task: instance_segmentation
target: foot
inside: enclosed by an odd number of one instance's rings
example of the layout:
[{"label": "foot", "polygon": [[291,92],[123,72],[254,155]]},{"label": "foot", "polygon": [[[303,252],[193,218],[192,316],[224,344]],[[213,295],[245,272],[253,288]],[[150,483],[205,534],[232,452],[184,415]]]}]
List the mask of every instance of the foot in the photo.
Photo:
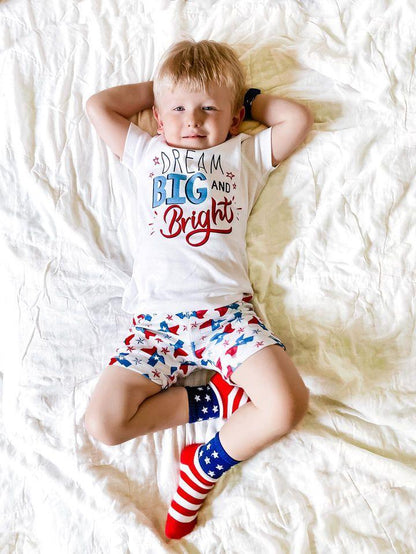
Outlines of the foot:
[{"label": "foot", "polygon": [[180,459],[180,478],[178,488],[169,508],[165,528],[165,535],[169,538],[178,539],[190,533],[196,525],[197,521],[198,512],[210,490],[213,488],[217,480],[210,477],[201,469],[198,459],[198,451],[202,444],[193,444],[185,447],[182,451]]}]

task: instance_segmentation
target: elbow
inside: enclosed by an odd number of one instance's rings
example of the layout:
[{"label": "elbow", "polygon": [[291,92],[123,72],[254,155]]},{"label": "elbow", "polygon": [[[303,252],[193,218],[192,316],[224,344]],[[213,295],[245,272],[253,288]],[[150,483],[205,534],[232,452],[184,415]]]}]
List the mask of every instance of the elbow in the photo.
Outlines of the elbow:
[{"label": "elbow", "polygon": [[85,104],[85,110],[89,116],[91,114],[93,107],[95,95],[92,95],[92,96],[88,98]]},{"label": "elbow", "polygon": [[299,116],[299,131],[300,137],[299,142],[303,142],[309,133],[314,123],[314,118],[312,112],[307,108],[304,105]]},{"label": "elbow", "polygon": [[303,112],[304,126],[306,131],[308,132],[312,127],[314,123],[314,117],[310,109],[305,106],[303,106]]},{"label": "elbow", "polygon": [[88,117],[91,121],[92,102],[91,101],[93,97],[92,95],[90,98],[89,97],[85,103],[85,111],[88,116]]}]

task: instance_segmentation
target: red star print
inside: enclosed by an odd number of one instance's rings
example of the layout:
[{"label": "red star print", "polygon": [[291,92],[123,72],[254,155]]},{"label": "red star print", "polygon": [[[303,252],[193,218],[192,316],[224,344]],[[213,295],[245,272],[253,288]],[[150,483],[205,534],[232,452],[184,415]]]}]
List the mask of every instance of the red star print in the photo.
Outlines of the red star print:
[{"label": "red star print", "polygon": [[169,352],[169,348],[165,347],[161,349],[162,353],[167,354]]},{"label": "red star print", "polygon": [[260,341],[256,343],[256,347],[259,347],[263,345],[264,343],[264,341]]},{"label": "red star print", "polygon": [[232,185],[234,190],[235,188],[236,190],[237,185],[234,183]]},{"label": "red star print", "polygon": [[236,176],[231,172],[227,172],[226,175],[228,178],[232,179]]},{"label": "red star print", "polygon": [[134,346],[128,346],[127,350],[131,352],[132,351],[136,349]]},{"label": "red star print", "polygon": [[154,173],[150,173],[149,176],[149,178],[152,178],[154,175]]},{"label": "red star print", "polygon": [[160,164],[159,159],[156,155],[154,159],[153,157],[153,160],[155,165],[159,165]]},{"label": "red star print", "polygon": [[158,370],[153,370],[152,372],[155,377],[160,377],[160,372],[156,371]]}]

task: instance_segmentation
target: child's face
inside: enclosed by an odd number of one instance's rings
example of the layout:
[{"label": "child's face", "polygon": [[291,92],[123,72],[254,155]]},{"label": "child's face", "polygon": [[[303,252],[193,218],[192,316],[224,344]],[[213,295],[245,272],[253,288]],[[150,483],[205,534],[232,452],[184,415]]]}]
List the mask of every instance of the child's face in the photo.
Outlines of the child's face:
[{"label": "child's face", "polygon": [[171,146],[196,150],[208,148],[221,144],[226,140],[229,134],[236,135],[240,124],[244,116],[244,108],[240,108],[237,113],[232,114],[232,98],[229,90],[215,85],[210,86],[206,91],[191,92],[186,86],[178,84],[172,89],[165,87],[159,99],[159,109],[153,106],[153,112],[158,124],[158,133],[164,136],[167,143]]}]

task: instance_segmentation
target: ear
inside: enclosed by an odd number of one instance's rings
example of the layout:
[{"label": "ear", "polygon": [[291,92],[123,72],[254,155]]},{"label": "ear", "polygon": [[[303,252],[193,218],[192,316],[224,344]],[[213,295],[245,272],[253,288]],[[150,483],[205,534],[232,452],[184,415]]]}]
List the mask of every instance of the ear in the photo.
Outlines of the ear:
[{"label": "ear", "polygon": [[231,135],[237,135],[239,132],[239,128],[241,123],[244,119],[245,113],[245,108],[241,107],[239,111],[236,112],[232,119],[231,126],[229,131]]},{"label": "ear", "polygon": [[163,134],[163,123],[161,119],[160,115],[156,107],[153,105],[152,109],[154,118],[156,119],[158,125],[157,132],[159,134]]}]

